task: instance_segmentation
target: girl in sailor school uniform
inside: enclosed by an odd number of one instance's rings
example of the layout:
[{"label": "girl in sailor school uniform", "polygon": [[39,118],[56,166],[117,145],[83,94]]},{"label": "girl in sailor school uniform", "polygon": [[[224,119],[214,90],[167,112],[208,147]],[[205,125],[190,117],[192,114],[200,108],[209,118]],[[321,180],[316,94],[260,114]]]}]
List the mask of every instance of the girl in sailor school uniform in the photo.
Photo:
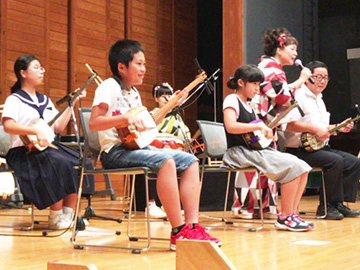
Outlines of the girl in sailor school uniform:
[{"label": "girl in sailor school uniform", "polygon": [[[11,88],[12,93],[6,100],[2,116],[2,121],[5,132],[10,133],[10,148],[6,157],[7,162],[14,171],[23,194],[40,210],[50,207],[50,213],[48,219],[48,228],[53,229],[64,229],[70,227],[73,221],[73,210],[76,204],[79,185],[79,172],[73,168],[79,165],[79,152],[55,141],[47,136],[43,128],[28,125],[34,120],[43,119],[45,123],[51,121],[58,112],[49,97],[38,92],[36,88],[43,85],[45,70],[35,55],[21,55],[14,64],[14,71],[18,81]],[[67,108],[56,121],[51,128],[56,132],[61,132],[66,128],[71,116],[71,109]],[[18,135],[36,135],[36,144],[45,150],[38,152],[29,152]],[[88,176],[89,182],[85,180],[86,185],[83,191],[87,194],[94,194],[94,176]],[[84,90],[80,95],[81,99],[87,95]],[[93,167],[89,159],[86,166]],[[77,103],[79,97],[73,102]]]}]

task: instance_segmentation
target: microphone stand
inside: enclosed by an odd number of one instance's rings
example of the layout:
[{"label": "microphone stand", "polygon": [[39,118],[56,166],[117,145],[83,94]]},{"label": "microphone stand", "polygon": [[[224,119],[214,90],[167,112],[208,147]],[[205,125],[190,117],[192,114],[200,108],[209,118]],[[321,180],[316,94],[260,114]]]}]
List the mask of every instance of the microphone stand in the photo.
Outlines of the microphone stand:
[{"label": "microphone stand", "polygon": [[[219,67],[215,72],[204,81],[204,85],[208,94],[210,95],[212,91],[214,94],[214,120],[216,123],[217,119],[217,111],[216,88],[216,81],[218,78],[219,77],[215,75],[219,72],[220,72],[221,69]],[[214,79],[214,86],[212,85],[210,81],[212,79]]]},{"label": "microphone stand", "polygon": [[[74,124],[75,133],[76,141],[78,146],[79,152],[79,166],[74,167],[74,169],[78,169],[79,177],[79,186],[77,206],[75,213],[75,217],[78,219],[74,222],[73,231],[73,239],[75,236],[75,230],[85,230],[85,225],[82,217],[78,216],[78,211],[80,204],[82,189],[83,180],[84,174],[84,168],[83,164],[87,164],[84,161],[85,158],[82,149],[80,139],[80,135],[76,117],[74,110],[74,100],[80,96],[81,92],[85,90],[88,85],[96,78],[97,74],[95,71],[89,78],[87,82],[77,91],[69,94],[64,97],[58,101],[57,100],[57,105],[61,104],[67,101],[68,102],[54,118],[47,124],[52,125],[50,122],[54,123],[59,116],[70,106],[72,120]],[[89,186],[88,180],[86,177],[86,185]]]},{"label": "microphone stand", "polygon": [[[205,86],[208,92],[210,91],[216,92],[214,88],[210,82],[209,82],[213,77],[215,82],[218,78],[217,76],[215,79],[215,75],[220,71],[220,68],[218,68],[211,76],[205,79],[203,83],[202,83],[185,99],[182,103],[182,104],[172,109],[165,117],[172,115],[174,115],[176,120],[179,122],[178,114],[181,109],[183,109],[181,106],[185,103],[196,93],[202,88]],[[185,132],[181,126],[179,126],[189,150],[192,154],[194,154],[189,141],[185,133]],[[216,101],[217,100],[213,101],[216,102]]]},{"label": "microphone stand", "polygon": [[179,106],[175,108],[166,115],[166,117],[173,115],[179,124],[178,127],[180,130],[182,134],[186,144],[188,147],[190,153],[193,154],[194,154],[193,150],[192,150],[190,142],[186,134],[184,129],[180,124],[179,111],[183,109]]},{"label": "microphone stand", "polygon": [[211,75],[210,78],[212,77],[214,80],[214,87],[213,85],[214,92],[213,90],[214,94],[214,122],[217,122],[217,96],[216,87],[217,89],[216,81],[218,80],[218,76],[214,76],[220,71],[220,68],[219,68],[214,72],[215,73]]},{"label": "microphone stand", "polygon": [[[71,111],[71,119],[73,122],[75,133],[76,141],[79,151],[79,166],[74,169],[78,169],[78,172],[81,186],[79,190],[78,200],[79,202],[81,198],[83,179],[84,175],[83,174],[83,169],[84,171],[83,164],[84,154],[82,150],[80,139],[80,134],[74,109],[74,100],[80,95],[78,94],[74,94],[72,93],[63,98],[62,100],[67,100],[68,102],[68,106],[70,107]],[[75,212],[75,217],[77,217],[77,220],[75,220],[76,226],[74,223],[74,226],[78,232],[80,230],[85,230],[85,224],[82,217],[76,214]],[[86,180],[86,186],[89,187],[89,183],[87,177]]]},{"label": "microphone stand", "polygon": [[[171,115],[174,115],[176,120],[179,122],[178,114],[180,110],[184,110],[183,109],[181,106],[184,104],[204,86],[206,82],[206,80],[198,86],[182,103],[182,104],[172,109],[165,117],[167,117]],[[181,126],[179,126],[180,129],[183,135],[185,141],[191,153],[194,154],[189,141],[185,133],[185,132]]]}]

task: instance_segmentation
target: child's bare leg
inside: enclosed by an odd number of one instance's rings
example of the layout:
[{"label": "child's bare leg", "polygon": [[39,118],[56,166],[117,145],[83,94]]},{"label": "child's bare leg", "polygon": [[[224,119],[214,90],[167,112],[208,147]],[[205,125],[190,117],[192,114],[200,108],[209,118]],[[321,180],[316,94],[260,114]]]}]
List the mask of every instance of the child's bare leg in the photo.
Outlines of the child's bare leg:
[{"label": "child's bare leg", "polygon": [[183,174],[181,177],[180,188],[180,195],[182,203],[184,208],[185,216],[185,220],[186,224],[193,223],[198,223],[199,209],[200,186],[199,177],[199,169],[198,162],[194,162]]},{"label": "child's bare leg", "polygon": [[179,189],[177,179],[176,167],[174,159],[168,159],[164,164],[160,170],[157,176],[157,192],[164,208],[168,218],[171,224],[172,228],[178,227],[184,224],[184,221],[181,214],[180,198],[179,193]]},{"label": "child's bare leg", "polygon": [[300,176],[290,182],[283,184],[281,184],[281,202],[282,216],[288,216],[295,212],[293,212],[297,196],[296,192],[298,192],[298,187],[300,183]]},{"label": "child's bare leg", "polygon": [[63,206],[69,207],[73,209],[75,208],[78,196],[76,193],[71,193],[73,194],[66,195],[68,196],[64,198],[63,202]]},{"label": "child's bare leg", "polygon": [[297,188],[295,199],[292,213],[297,213],[300,201],[303,195],[304,191],[305,188],[307,183],[308,177],[308,171],[300,176],[300,180],[298,186],[298,190]]}]

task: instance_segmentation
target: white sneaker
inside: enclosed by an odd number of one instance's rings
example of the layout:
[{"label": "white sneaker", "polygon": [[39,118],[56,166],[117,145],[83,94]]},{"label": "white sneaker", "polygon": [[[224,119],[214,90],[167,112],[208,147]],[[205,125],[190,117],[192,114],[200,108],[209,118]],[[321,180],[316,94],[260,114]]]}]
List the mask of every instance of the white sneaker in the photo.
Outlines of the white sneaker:
[{"label": "white sneaker", "polygon": [[69,213],[67,214],[63,214],[64,218],[66,221],[67,222],[71,224],[71,228],[73,226],[74,222],[74,218],[75,214],[73,213]]},{"label": "white sneaker", "polygon": [[238,207],[233,205],[231,208],[231,214],[234,216],[238,216],[240,211],[241,207]]},{"label": "white sneaker", "polygon": [[231,214],[235,217],[245,219],[251,219],[253,218],[253,214],[244,209],[241,209],[241,207],[235,206],[233,205],[231,209]]},{"label": "white sneaker", "polygon": [[248,212],[247,210],[242,209],[241,208],[237,217],[244,219],[253,219],[253,213]]},{"label": "white sneaker", "polygon": [[48,221],[48,225],[49,229],[59,230],[60,229],[66,229],[72,226],[73,218],[72,220],[73,214],[71,213],[67,214],[61,214],[56,216],[52,218],[51,219],[49,215]]},{"label": "white sneaker", "polygon": [[[149,217],[154,219],[158,219],[165,218],[167,216],[165,212],[162,208],[158,207],[154,202],[152,202],[148,204],[149,210]],[[145,216],[147,216],[147,208],[145,208]]]}]

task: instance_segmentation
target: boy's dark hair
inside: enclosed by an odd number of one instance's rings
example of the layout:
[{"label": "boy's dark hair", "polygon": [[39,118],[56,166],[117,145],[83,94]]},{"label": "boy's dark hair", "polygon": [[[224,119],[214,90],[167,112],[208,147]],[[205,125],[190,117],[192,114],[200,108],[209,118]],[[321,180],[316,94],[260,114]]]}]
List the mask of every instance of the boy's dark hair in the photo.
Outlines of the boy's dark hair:
[{"label": "boy's dark hair", "polygon": [[17,90],[21,88],[22,77],[21,74],[21,70],[27,70],[31,62],[38,59],[35,55],[27,54],[26,54],[17,58],[17,59],[14,64],[14,72],[17,78],[17,80],[13,86],[11,88],[11,92],[13,93],[17,91]]},{"label": "boy's dark hair", "polygon": [[127,68],[129,64],[133,59],[134,55],[139,52],[139,51],[144,52],[144,48],[142,46],[138,41],[134,40],[126,39],[122,39],[113,44],[110,49],[108,58],[110,67],[111,67],[112,74],[120,77],[120,74],[118,72],[118,63],[122,63],[126,65]]},{"label": "boy's dark hair", "polygon": [[238,80],[241,79],[246,83],[249,82],[258,82],[262,83],[263,82],[265,77],[264,76],[263,72],[255,65],[250,64],[246,64],[241,66],[237,68],[233,77],[230,77],[229,81],[227,82],[227,86],[231,89],[238,89]]},{"label": "boy's dark hair", "polygon": [[314,69],[317,68],[324,68],[328,70],[328,68],[325,63],[324,63],[320,61],[316,60],[311,62],[307,63],[309,64],[306,64],[305,68],[306,67],[310,69],[312,73],[314,73]]},{"label": "boy's dark hair", "polygon": [[154,98],[158,98],[162,96],[163,95],[171,95],[173,94],[173,90],[171,86],[167,83],[161,82],[157,83],[153,86],[152,94]]}]

